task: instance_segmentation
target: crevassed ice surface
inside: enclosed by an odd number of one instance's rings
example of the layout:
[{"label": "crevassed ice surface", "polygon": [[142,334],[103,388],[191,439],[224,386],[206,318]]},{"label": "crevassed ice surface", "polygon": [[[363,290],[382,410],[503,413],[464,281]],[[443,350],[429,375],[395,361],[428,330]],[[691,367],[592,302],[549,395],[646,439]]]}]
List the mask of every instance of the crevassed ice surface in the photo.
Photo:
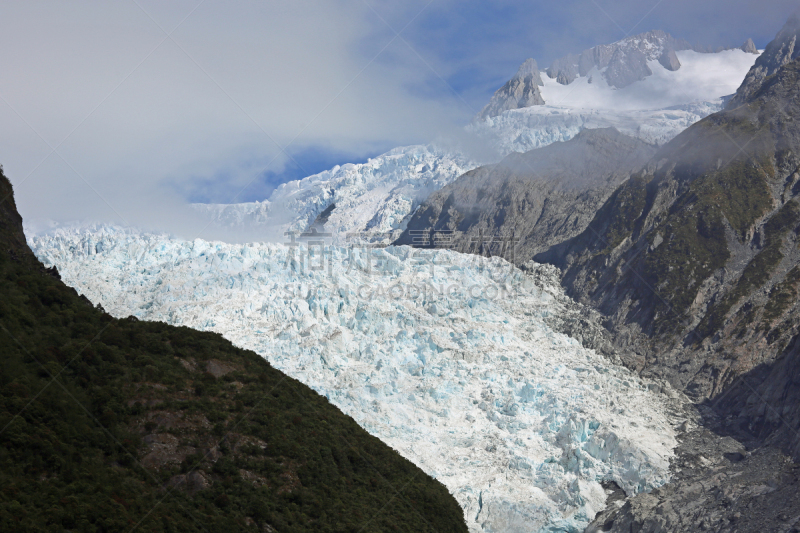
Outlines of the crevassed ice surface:
[{"label": "crevassed ice surface", "polygon": [[336,205],[324,229],[333,233],[368,232],[387,234],[384,241],[391,241],[396,230],[402,230],[413,212],[431,193],[480,165],[493,163],[512,152],[524,152],[572,138],[584,129],[615,127],[621,132],[654,144],[664,144],[695,122],[722,109],[722,97],[734,93],[758,56],[737,50],[703,54],[690,51],[677,52],[682,67],[674,72],[666,70],[656,60],[649,63],[652,75],[623,89],[608,86],[600,71],[595,70],[564,87],[544,74],[542,93],[547,105],[507,111],[499,116],[471,124],[465,129],[474,141],[488,145],[489,150],[473,156],[468,150],[434,144],[396,148],[365,163],[343,165],[309,177],[281,185],[266,201],[229,205],[197,205],[210,219],[223,226],[241,229],[261,228],[264,236],[258,240],[278,240],[287,231],[304,231],[329,205]]},{"label": "crevassed ice surface", "polygon": [[442,250],[425,253],[404,246],[381,249],[333,248],[326,251],[274,244],[235,245],[216,242],[179,240],[105,227],[89,231],[64,231],[28,239],[33,250],[46,265],[56,265],[65,281],[116,316],[131,316],[219,332],[237,345],[261,353],[275,367],[311,386],[361,425],[445,484],[459,501],[472,532],[582,531],[606,500],[601,480],[614,480],[629,493],[651,489],[668,481],[668,462],[676,443],[665,396],[648,391],[648,383],[547,326],[547,316],[561,312],[568,300],[559,287],[555,269],[540,265],[525,273],[504,262]]},{"label": "crevassed ice surface", "polygon": [[336,205],[325,227],[326,231],[343,235],[352,232],[388,233],[403,228],[407,218],[426,197],[466,172],[477,167],[479,163],[460,153],[428,145],[418,145],[394,149],[365,163],[343,165],[305,178],[280,185],[266,201],[227,205],[213,204],[196,204],[196,208],[207,213],[211,219],[227,227],[240,228],[259,226],[268,231],[275,228],[271,240],[282,239],[286,231],[303,232],[331,203]]}]

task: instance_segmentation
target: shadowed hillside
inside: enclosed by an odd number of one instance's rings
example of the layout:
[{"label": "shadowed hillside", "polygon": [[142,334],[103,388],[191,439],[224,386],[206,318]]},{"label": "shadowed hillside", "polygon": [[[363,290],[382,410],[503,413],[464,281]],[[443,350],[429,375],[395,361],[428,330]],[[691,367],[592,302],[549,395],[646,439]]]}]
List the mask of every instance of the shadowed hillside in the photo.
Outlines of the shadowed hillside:
[{"label": "shadowed hillside", "polygon": [[61,282],[55,269],[46,270],[27,247],[9,181],[0,173],[0,415],[0,529],[4,531],[239,531],[300,532],[347,531],[466,532],[462,511],[444,487],[371,435],[313,391],[278,371],[253,352],[238,349],[218,335],[132,319],[114,319]]}]

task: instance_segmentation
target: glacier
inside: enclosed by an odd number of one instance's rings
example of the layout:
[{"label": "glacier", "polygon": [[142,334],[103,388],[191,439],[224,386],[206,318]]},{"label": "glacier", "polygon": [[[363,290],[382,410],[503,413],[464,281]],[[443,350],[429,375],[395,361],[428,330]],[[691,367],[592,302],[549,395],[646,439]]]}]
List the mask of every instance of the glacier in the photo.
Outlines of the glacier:
[{"label": "glacier", "polygon": [[572,302],[561,289],[556,268],[532,263],[523,271],[497,258],[487,258],[439,249],[421,250],[405,247],[375,247],[360,241],[349,246],[282,243],[235,244],[182,239],[108,225],[29,236],[29,245],[44,264],[57,266],[65,282],[117,317],[129,316],[218,332],[238,346],[256,351],[275,367],[315,389],[369,431],[446,485],[462,506],[471,532],[580,532],[606,503],[602,481],[614,481],[629,494],[653,489],[668,481],[678,422],[686,401],[664,382],[646,380],[547,325]]},{"label": "glacier", "polygon": [[[581,532],[607,501],[601,482],[613,481],[629,494],[651,490],[667,482],[678,427],[688,416],[688,401],[666,383],[643,379],[550,326],[576,306],[562,291],[556,268],[529,263],[523,271],[503,261],[444,250],[417,250],[405,247],[374,247],[375,243],[390,244],[429,194],[476,167],[499,161],[503,156],[569,140],[584,129],[610,127],[653,144],[663,144],[695,122],[723,108],[725,95],[733,93],[757,56],[732,50],[717,54],[677,53],[683,67],[672,72],[651,61],[652,76],[622,89],[610,88],[597,70],[565,87],[545,77],[542,91],[547,105],[512,110],[466,126],[463,145],[449,140],[397,148],[364,163],[344,165],[280,186],[264,201],[227,205],[197,204],[193,207],[211,224],[231,230],[232,240],[257,242],[238,244],[191,239],[106,225],[70,226],[28,236],[31,248],[45,265],[58,267],[64,281],[117,317],[132,316],[221,333],[236,345],[256,351],[277,368],[312,387],[365,428],[446,485],[462,506],[471,532]],[[306,231],[325,212],[323,244],[286,242],[286,233]],[[467,148],[476,142],[489,148],[478,153]]]}]

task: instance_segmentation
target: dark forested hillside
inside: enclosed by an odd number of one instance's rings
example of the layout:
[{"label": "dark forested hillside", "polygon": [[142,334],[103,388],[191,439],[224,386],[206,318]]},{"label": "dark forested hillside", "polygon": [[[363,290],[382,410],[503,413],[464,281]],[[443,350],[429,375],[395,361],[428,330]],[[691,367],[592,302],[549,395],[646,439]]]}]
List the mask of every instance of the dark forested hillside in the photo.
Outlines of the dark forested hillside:
[{"label": "dark forested hillside", "polygon": [[27,247],[9,181],[0,174],[0,531],[255,531],[300,532],[347,531],[466,532],[461,509],[445,487],[419,470],[307,387],[277,371],[255,353],[237,349],[219,335],[129,319],[116,320],[63,284],[55,270],[45,270]]}]

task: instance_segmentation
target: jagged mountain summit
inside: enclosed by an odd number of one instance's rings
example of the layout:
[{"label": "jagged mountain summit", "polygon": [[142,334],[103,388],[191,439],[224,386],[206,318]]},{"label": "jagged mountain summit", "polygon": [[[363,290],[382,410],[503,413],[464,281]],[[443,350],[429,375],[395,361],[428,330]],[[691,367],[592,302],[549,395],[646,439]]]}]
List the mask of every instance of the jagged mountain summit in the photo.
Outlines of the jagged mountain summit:
[{"label": "jagged mountain summit", "polygon": [[496,116],[507,110],[541,105],[545,103],[539,88],[544,85],[536,61],[528,58],[520,67],[517,73],[501,88],[495,93],[491,100],[478,116],[481,119]]},{"label": "jagged mountain summit", "polygon": [[749,39],[743,44],[741,48],[744,52],[752,54],[759,54],[759,52],[755,44],[751,38],[747,38]]},{"label": "jagged mountain summit", "polygon": [[752,67],[733,99],[728,104],[729,109],[746,103],[750,98],[761,86],[767,78],[776,74],[781,67],[796,59],[800,56],[800,43],[797,42],[800,37],[800,11],[792,15],[773,41],[771,41]]},{"label": "jagged mountain summit", "polygon": [[555,60],[546,71],[548,76],[563,85],[571,84],[577,77],[586,77],[594,69],[598,71],[606,69],[603,75],[611,87],[622,88],[653,74],[647,63],[658,60],[662,67],[672,71],[680,69],[681,64],[674,52],[694,49],[688,42],[676,39],[664,31],[656,30],[625,38],[612,44],[598,46],[585,50],[579,54],[571,54]]},{"label": "jagged mountain summit", "polygon": [[[598,108],[597,98],[588,98],[584,94],[579,103],[574,97],[567,101],[565,95],[575,90],[574,83],[583,80],[583,84],[604,87],[606,92],[633,87],[655,75],[659,78],[659,84],[664,85],[702,83],[708,74],[719,77],[731,74],[737,84],[741,79],[741,72],[730,58],[737,58],[736,52],[748,54],[738,60],[752,65],[753,58],[748,56],[760,54],[750,38],[741,47],[733,49],[720,48],[711,50],[676,39],[662,31],[650,31],[607,45],[602,45],[557,59],[545,71],[546,77],[542,78],[535,61],[530,59],[523,63],[518,73],[504,86],[496,92],[491,101],[476,117],[476,121],[498,116],[508,110],[548,105],[555,106],[566,105]],[[636,103],[639,109],[655,109],[694,101],[686,98],[668,103],[654,100]],[[734,92],[708,94],[698,87],[694,87],[695,101],[708,100],[728,95]],[[684,63],[691,72],[685,76],[669,75],[680,70]],[[552,85],[571,86],[569,91],[561,91]],[[728,65],[716,64],[721,56],[728,59]],[[622,94],[628,95],[638,91],[630,89]]]},{"label": "jagged mountain summit", "polygon": [[[653,74],[650,65],[656,61],[664,68],[674,72],[682,67],[676,52],[688,50],[701,53],[719,53],[729,49],[721,48],[711,50],[706,47],[692,45],[687,41],[675,38],[660,29],[625,38],[613,44],[598,46],[584,51],[577,55],[572,54],[555,60],[546,72],[549,77],[564,85],[570,84],[579,77],[587,77],[594,69],[601,73],[611,87],[623,88]],[[753,54],[758,54],[752,39],[748,39],[738,50]]]}]

